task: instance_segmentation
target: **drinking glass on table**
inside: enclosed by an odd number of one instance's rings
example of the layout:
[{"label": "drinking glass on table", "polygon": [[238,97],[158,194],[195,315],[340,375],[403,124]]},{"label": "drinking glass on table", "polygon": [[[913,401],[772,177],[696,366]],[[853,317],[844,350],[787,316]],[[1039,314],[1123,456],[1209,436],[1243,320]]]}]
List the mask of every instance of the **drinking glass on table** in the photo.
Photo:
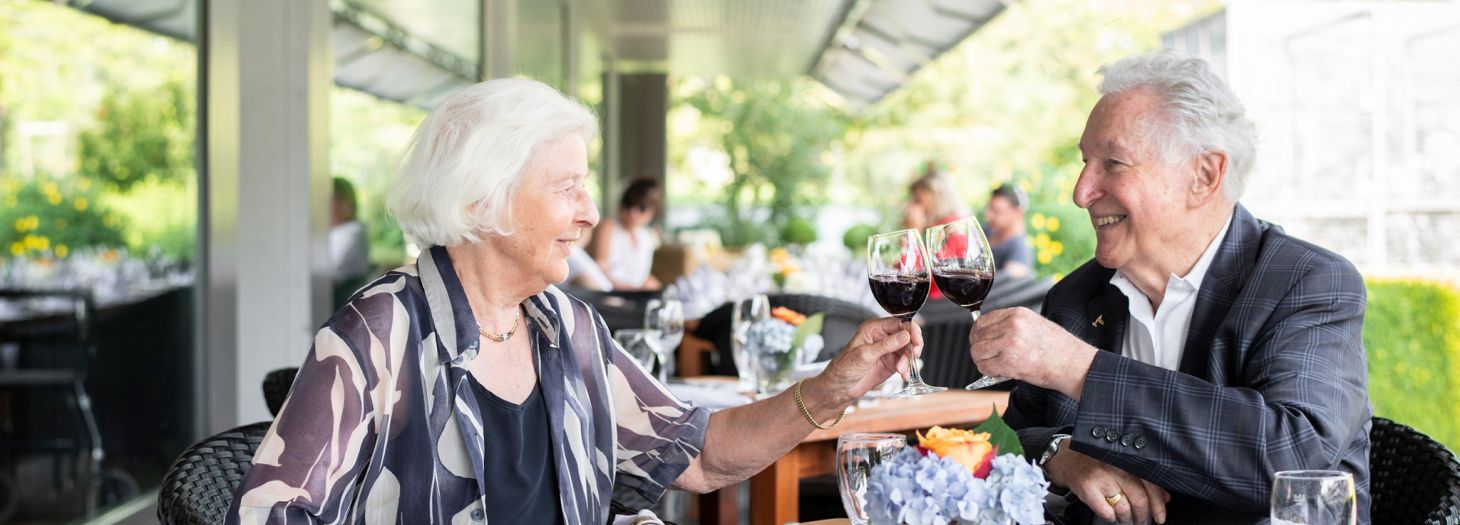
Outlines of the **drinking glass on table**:
[{"label": "drinking glass on table", "polygon": [[650,300],[646,306],[645,330],[657,338],[659,343],[655,348],[660,367],[659,378],[661,382],[667,382],[672,359],[684,336],[684,321],[683,304],[678,300],[670,298],[666,293],[666,298]]},{"label": "drinking glass on table", "polygon": [[618,344],[647,371],[652,372],[658,351],[654,347],[658,344],[653,335],[642,329],[619,329],[613,335]]},{"label": "drinking glass on table", "polygon": [[753,361],[755,357],[754,350],[747,347],[749,330],[753,324],[770,318],[770,309],[768,297],[764,294],[757,294],[748,299],[736,299],[732,311],[732,356],[739,380],[738,387],[741,392],[756,392],[755,368]]},{"label": "drinking glass on table", "polygon": [[1356,525],[1357,513],[1355,482],[1351,474],[1339,471],[1304,470],[1276,472],[1272,491],[1270,517],[1274,525]]},{"label": "drinking glass on table", "polygon": [[870,521],[865,508],[870,470],[885,459],[897,453],[907,445],[907,438],[901,434],[883,433],[848,433],[840,436],[837,441],[836,464],[839,490],[844,508],[852,525],[865,525]]},{"label": "drinking glass on table", "polygon": [[[975,217],[967,217],[929,228],[925,235],[933,280],[947,299],[970,311],[975,327],[984,301],[992,286],[995,275],[995,264],[991,249],[980,225]],[[964,388],[971,390],[979,389],[1008,381],[1006,377],[984,376]]]},{"label": "drinking glass on table", "polygon": [[[868,239],[868,277],[872,293],[880,305],[887,311],[905,323],[909,323],[926,300],[930,290],[931,278],[921,237],[916,230],[906,229],[893,232],[877,234]],[[922,381],[918,357],[908,350],[909,380],[905,388],[889,397],[901,398],[943,391],[947,388],[928,385]]]}]

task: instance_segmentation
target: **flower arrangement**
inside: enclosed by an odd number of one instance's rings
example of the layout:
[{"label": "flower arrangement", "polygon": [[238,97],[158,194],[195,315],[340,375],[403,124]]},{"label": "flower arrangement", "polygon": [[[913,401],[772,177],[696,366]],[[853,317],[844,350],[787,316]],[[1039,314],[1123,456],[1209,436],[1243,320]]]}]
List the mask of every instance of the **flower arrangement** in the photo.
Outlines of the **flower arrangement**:
[{"label": "flower arrangement", "polygon": [[757,389],[763,393],[770,393],[782,390],[789,386],[792,373],[801,355],[818,355],[824,346],[824,341],[820,335],[824,314],[818,313],[808,316],[784,307],[776,307],[771,312],[771,317],[751,324],[747,334],[746,345],[752,349],[757,370]]},{"label": "flower arrangement", "polygon": [[1040,469],[1025,459],[1016,434],[999,416],[996,409],[988,420],[972,431],[934,427],[925,434],[917,433],[918,445],[904,449],[873,468],[869,476],[866,508],[872,523],[903,523],[913,525],[951,524],[1044,524],[1043,500],[1049,485]]}]

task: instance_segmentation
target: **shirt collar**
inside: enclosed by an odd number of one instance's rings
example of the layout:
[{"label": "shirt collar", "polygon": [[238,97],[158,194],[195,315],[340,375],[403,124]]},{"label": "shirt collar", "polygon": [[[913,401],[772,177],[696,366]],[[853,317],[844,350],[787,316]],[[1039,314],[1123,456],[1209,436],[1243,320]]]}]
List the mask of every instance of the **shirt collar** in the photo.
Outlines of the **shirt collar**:
[{"label": "shirt collar", "polygon": [[[479,350],[478,326],[461,283],[457,277],[449,255],[444,247],[437,246],[422,251],[418,259],[417,268],[431,313],[432,320],[437,333],[443,360],[461,366],[471,361]],[[560,316],[561,298],[553,296],[554,286],[528,299],[524,303],[527,321],[532,323],[555,346],[560,343]]]},{"label": "shirt collar", "polygon": [[[1179,282],[1187,284],[1194,291],[1199,290],[1208,270],[1230,227],[1233,215],[1229,214],[1224,222],[1224,226],[1212,240],[1196,263],[1184,277],[1171,274],[1168,280],[1168,287]],[[1133,283],[1117,269],[1109,282],[1124,290],[1128,288],[1134,289]]]}]

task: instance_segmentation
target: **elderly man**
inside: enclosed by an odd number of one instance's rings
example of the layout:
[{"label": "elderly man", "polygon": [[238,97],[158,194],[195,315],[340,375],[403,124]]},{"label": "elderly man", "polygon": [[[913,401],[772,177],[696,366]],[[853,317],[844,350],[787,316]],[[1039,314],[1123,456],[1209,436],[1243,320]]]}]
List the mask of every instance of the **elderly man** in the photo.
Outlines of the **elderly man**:
[{"label": "elderly man", "polygon": [[1230,89],[1200,60],[1165,53],[1130,57],[1103,68],[1102,97],[1090,115],[1079,145],[1085,164],[1074,190],[1074,203],[1088,211],[1097,237],[1096,258],[1069,274],[1047,294],[1043,318],[1025,309],[997,310],[982,317],[971,334],[971,353],[981,372],[1021,380],[1011,394],[1007,419],[1052,480],[1080,500],[1069,509],[1072,522],[1266,523],[1273,473],[1286,470],[1329,469],[1351,472],[1356,482],[1359,523],[1369,523],[1368,436],[1371,409],[1367,398],[1365,355],[1360,336],[1366,298],[1362,278],[1350,263],[1338,255],[1286,235],[1280,227],[1256,219],[1237,202],[1254,158],[1254,130]]}]

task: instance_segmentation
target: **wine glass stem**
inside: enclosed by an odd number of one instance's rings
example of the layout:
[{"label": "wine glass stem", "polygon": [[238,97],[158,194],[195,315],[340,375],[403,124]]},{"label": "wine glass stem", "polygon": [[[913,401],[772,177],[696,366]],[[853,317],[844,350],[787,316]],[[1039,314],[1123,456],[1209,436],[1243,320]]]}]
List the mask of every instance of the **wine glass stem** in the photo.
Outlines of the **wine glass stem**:
[{"label": "wine glass stem", "polygon": [[[906,350],[909,364],[909,385],[919,385],[926,384],[922,381],[920,370],[920,358],[916,356],[910,345],[909,348]],[[903,320],[903,324],[910,324],[912,320]]]}]

